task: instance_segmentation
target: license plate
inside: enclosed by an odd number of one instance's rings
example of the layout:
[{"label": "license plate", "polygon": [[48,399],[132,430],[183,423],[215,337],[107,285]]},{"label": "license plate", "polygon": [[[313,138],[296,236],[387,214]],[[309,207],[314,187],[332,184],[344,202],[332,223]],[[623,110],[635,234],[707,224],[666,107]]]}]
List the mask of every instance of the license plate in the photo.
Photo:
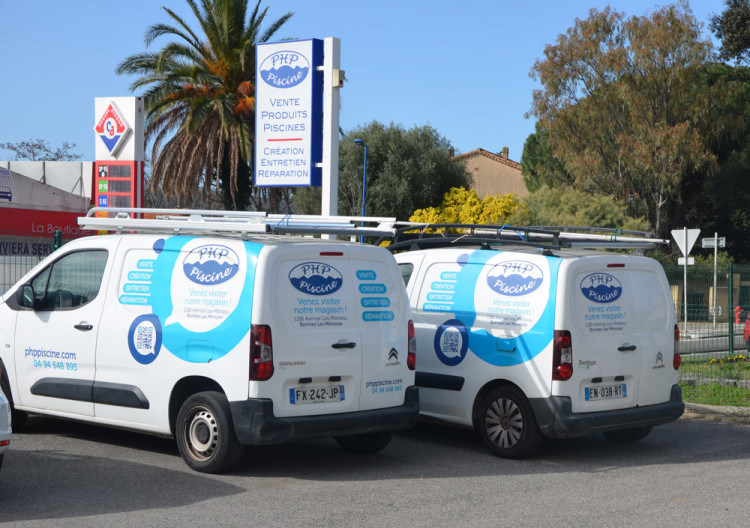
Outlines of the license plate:
[{"label": "license plate", "polygon": [[322,403],[344,401],[345,395],[344,385],[335,385],[333,386],[317,386],[293,387],[289,389],[290,401],[291,404],[307,404]]},{"label": "license plate", "polygon": [[620,384],[616,385],[608,385],[592,387],[585,387],[585,400],[588,401],[623,398],[627,398],[627,391],[626,384]]}]

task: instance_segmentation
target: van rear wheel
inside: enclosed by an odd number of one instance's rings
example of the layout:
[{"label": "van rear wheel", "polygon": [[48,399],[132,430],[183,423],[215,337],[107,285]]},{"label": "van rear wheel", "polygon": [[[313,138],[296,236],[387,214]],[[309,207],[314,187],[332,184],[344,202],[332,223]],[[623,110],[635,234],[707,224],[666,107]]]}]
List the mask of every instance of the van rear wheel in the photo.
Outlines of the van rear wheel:
[{"label": "van rear wheel", "polygon": [[652,431],[652,426],[646,426],[642,427],[623,429],[603,432],[603,435],[610,440],[623,443],[632,443],[637,442],[645,438]]},{"label": "van rear wheel", "polygon": [[189,397],[180,408],[177,419],[175,436],[179,452],[189,467],[197,471],[207,473],[219,473],[237,465],[244,455],[244,446],[239,443],[235,433],[229,405],[225,396],[218,392],[202,392]]},{"label": "van rear wheel", "polygon": [[373,454],[379,452],[387,446],[392,437],[392,433],[388,431],[379,432],[345,436],[340,436],[335,438],[340,447],[346,451],[359,454]]},{"label": "van rear wheel", "polygon": [[475,427],[483,441],[494,455],[505,458],[518,459],[528,457],[537,451],[542,444],[543,438],[538,428],[529,402],[520,390],[511,386],[503,386],[490,391],[479,404]]}]

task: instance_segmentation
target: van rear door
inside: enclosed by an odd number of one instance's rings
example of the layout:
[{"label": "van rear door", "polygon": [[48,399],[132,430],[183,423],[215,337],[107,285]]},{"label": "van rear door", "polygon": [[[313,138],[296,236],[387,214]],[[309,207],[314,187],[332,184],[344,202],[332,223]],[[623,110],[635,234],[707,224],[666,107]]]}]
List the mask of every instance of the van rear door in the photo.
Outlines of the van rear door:
[{"label": "van rear door", "polygon": [[675,337],[676,314],[667,279],[661,266],[654,261],[641,259],[638,263],[631,266],[631,280],[638,309],[638,330],[640,337],[641,376],[639,385],[638,402],[640,406],[666,402],[670,400],[672,386],[678,382],[678,372],[673,365]]},{"label": "van rear door", "polygon": [[616,254],[569,259],[565,259],[560,267],[560,295],[555,329],[571,331],[573,358],[573,377],[565,381],[553,381],[552,394],[571,396],[573,412],[589,412],[633,407],[639,404],[639,397],[643,361],[651,347],[642,341],[639,326],[640,321],[638,313],[644,300],[638,296],[644,291],[637,283],[637,260],[627,256]]},{"label": "van rear door", "polygon": [[414,372],[408,369],[408,325],[410,311],[402,277],[392,256],[385,249],[368,246],[356,246],[351,248],[350,266],[353,273],[356,312],[355,316],[362,337],[363,367],[360,401],[360,410],[376,409],[403,405],[406,388],[414,384]]},{"label": "van rear door", "polygon": [[274,402],[274,414],[279,417],[352,412],[359,410],[364,342],[359,328],[354,269],[349,261],[349,249],[345,244],[293,243],[268,244],[259,255],[256,279],[256,295],[253,305],[252,323],[270,325],[271,331],[275,371],[271,379],[251,385],[250,397],[272,398]]}]

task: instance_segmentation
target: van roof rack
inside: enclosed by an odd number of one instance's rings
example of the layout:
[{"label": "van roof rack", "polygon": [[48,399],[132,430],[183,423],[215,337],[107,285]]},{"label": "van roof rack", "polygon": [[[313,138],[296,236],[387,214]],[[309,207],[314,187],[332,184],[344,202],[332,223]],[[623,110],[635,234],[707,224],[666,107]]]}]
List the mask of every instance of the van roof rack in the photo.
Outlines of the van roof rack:
[{"label": "van roof rack", "polygon": [[90,230],[113,231],[117,233],[129,232],[148,232],[182,234],[189,233],[205,233],[238,235],[245,239],[252,234],[300,234],[309,235],[320,234],[350,236],[372,236],[385,237],[394,235],[396,219],[387,217],[366,217],[278,214],[271,214],[260,211],[193,210],[185,209],[125,208],[94,207],[83,217],[78,217],[78,224],[84,229]]},{"label": "van roof rack", "polygon": [[[444,223],[440,224],[395,222],[396,233],[387,249],[394,251],[456,246],[477,245],[488,248],[498,245],[528,246],[547,250],[569,248],[621,249],[649,249],[669,244],[669,240],[657,239],[651,232],[607,228],[572,226],[523,226]],[[387,236],[380,240],[385,241]]]}]

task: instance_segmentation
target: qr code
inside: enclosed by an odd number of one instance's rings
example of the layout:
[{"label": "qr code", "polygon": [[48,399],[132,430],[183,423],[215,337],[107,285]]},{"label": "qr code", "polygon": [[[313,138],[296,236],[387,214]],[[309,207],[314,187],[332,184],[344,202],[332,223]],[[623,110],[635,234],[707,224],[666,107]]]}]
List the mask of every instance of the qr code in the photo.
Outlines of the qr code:
[{"label": "qr code", "polygon": [[460,335],[458,331],[452,330],[448,330],[444,332],[442,340],[442,350],[445,355],[449,357],[454,357],[460,355]]},{"label": "qr code", "polygon": [[137,326],[136,345],[137,350],[153,350],[153,332],[154,328],[151,326]]}]

